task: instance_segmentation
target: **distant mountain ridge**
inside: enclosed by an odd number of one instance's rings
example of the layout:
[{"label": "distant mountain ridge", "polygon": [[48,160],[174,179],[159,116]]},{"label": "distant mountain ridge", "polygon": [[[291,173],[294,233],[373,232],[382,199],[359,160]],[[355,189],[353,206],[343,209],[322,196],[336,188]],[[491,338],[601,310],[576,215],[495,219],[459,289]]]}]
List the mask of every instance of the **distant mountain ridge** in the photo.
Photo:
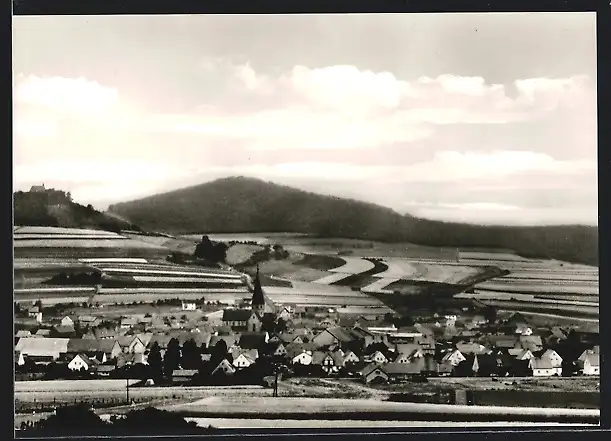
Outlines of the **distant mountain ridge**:
[{"label": "distant mountain ridge", "polygon": [[72,201],[70,194],[61,190],[49,189],[43,187],[36,191],[23,192],[19,190],[13,194],[14,224],[21,226],[46,226],[55,227],[99,229],[116,232],[123,230],[139,230],[138,226],[114,216],[110,216],[95,209],[90,205],[84,206]]},{"label": "distant mountain ridge", "polygon": [[148,230],[182,233],[192,232],[221,233],[284,232],[305,233],[321,237],[351,238],[391,242],[410,242],[416,244],[440,247],[471,248],[497,248],[511,249],[524,256],[556,259],[594,265],[598,265],[598,227],[576,225],[519,227],[483,226],[428,220],[400,214],[391,209],[366,202],[321,195],[252,178],[231,177],[140,199],[111,205],[108,211]]}]

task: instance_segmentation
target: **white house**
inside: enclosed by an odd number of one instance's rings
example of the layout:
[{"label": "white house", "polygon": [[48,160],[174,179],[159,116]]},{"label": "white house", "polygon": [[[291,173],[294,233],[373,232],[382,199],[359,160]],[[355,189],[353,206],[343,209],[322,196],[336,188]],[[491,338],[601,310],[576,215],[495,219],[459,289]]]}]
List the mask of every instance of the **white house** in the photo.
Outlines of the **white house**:
[{"label": "white house", "polygon": [[68,368],[72,371],[78,371],[85,370],[85,371],[90,369],[90,367],[93,363],[89,358],[81,354],[77,354],[68,364]]},{"label": "white house", "polygon": [[235,369],[232,365],[227,359],[223,359],[212,372],[211,375],[214,375],[221,372],[227,375],[231,375],[235,373]]},{"label": "white house", "polygon": [[531,351],[527,349],[517,348],[512,348],[508,350],[508,351],[510,355],[518,360],[529,360],[533,358],[534,358],[534,356]]},{"label": "white house", "polygon": [[556,375],[557,369],[558,368],[554,368],[550,359],[541,357],[543,358],[533,358],[529,360],[529,366],[532,370],[534,377],[547,377],[551,376]]},{"label": "white house", "polygon": [[424,355],[420,349],[416,349],[410,352],[400,353],[396,360],[395,359],[395,363],[409,363],[418,358],[422,358]]},{"label": "white house", "polygon": [[285,347],[282,343],[279,343],[274,352],[273,355],[278,356],[283,356],[287,354],[287,351]]},{"label": "white house", "polygon": [[541,359],[545,359],[549,360],[551,364],[554,371],[553,375],[562,375],[562,366],[563,360],[561,356],[555,351],[551,349],[548,349],[541,355]]},{"label": "white house", "polygon": [[368,358],[372,362],[379,364],[387,363],[388,361],[387,357],[382,353],[379,351],[377,351]]},{"label": "white house", "polygon": [[466,359],[462,353],[458,350],[453,350],[444,355],[443,359],[442,357],[442,362],[448,362],[454,367],[466,360]]},{"label": "white house", "polygon": [[360,361],[358,356],[353,352],[349,350],[344,356],[344,364],[355,364],[359,362]]},{"label": "white house", "polygon": [[182,310],[185,311],[195,311],[196,309],[196,303],[194,302],[182,302]]},{"label": "white house", "polygon": [[596,353],[589,353],[585,358],[583,364],[583,375],[600,375],[600,354]]},{"label": "white house", "polygon": [[312,353],[309,351],[304,351],[302,352],[297,354],[291,357],[291,364],[310,365],[312,362]]},{"label": "white house", "polygon": [[61,326],[74,326],[74,321],[69,316],[65,316],[61,321]]},{"label": "white house", "polygon": [[246,368],[255,363],[255,360],[254,360],[246,354],[245,353],[241,353],[234,359],[232,364],[235,368],[239,369]]}]

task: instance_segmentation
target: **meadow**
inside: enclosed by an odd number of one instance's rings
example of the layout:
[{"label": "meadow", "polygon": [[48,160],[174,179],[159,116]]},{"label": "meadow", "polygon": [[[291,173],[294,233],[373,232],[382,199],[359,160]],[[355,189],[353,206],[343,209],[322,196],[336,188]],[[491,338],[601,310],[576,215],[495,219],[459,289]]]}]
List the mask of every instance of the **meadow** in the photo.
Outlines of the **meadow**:
[{"label": "meadow", "polygon": [[[280,244],[289,252],[289,258],[259,262],[265,288],[270,298],[276,302],[341,307],[372,307],[393,306],[387,299],[402,295],[443,293],[509,309],[569,314],[573,311],[578,315],[589,314],[597,317],[598,299],[598,268],[585,265],[542,259],[530,259],[505,250],[490,251],[427,247],[404,243],[390,244],[364,240],[323,238],[291,233],[251,233],[238,234],[208,235],[212,240],[232,241],[227,253],[228,261],[242,269],[249,269],[242,265],[266,245]],[[99,299],[105,303],[116,301],[148,301],[158,298],[190,298],[201,296],[235,301],[248,293],[242,273],[208,268],[172,265],[155,261],[178,247],[195,247],[202,234],[181,236],[176,238],[110,233],[91,230],[57,229],[42,227],[21,227],[16,230],[21,238],[15,241],[15,274],[16,300],[35,299],[40,295],[55,303],[62,298],[81,298],[91,295],[91,291],[73,290],[35,290],[56,272],[76,273],[88,267],[105,274]],[[126,258],[137,259],[130,261],[120,261]],[[94,247],[103,243],[105,248]],[[47,235],[50,239],[38,238]]]}]

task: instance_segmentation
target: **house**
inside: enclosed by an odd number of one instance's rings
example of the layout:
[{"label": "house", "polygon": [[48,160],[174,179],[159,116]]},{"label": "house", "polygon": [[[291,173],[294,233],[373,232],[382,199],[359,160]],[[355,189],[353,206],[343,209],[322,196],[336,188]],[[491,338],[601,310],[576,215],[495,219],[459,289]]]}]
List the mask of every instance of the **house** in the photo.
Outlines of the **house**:
[{"label": "house", "polygon": [[343,359],[344,365],[353,365],[359,363],[360,361],[359,357],[353,352],[353,351],[349,350],[344,354]]},{"label": "house", "polygon": [[547,358],[533,358],[529,360],[529,367],[532,371],[532,375],[536,377],[546,377],[550,376],[557,375],[557,371],[553,366],[551,359]]},{"label": "house", "polygon": [[87,356],[90,359],[94,359],[101,363],[105,363],[108,360],[117,358],[122,351],[118,341],[108,340],[76,339],[70,339],[68,342],[66,356],[71,358],[79,354]]},{"label": "house", "polygon": [[88,315],[78,316],[77,320],[79,324],[80,325],[84,327],[86,326],[93,327],[97,326],[100,324],[101,320],[99,318],[92,316]]},{"label": "house", "polygon": [[529,326],[526,324],[518,324],[517,326],[516,324],[515,332],[516,334],[520,334],[522,336],[529,336],[533,335],[533,329]]},{"label": "house", "polygon": [[583,362],[583,366],[582,373],[585,375],[600,375],[600,353],[591,353],[587,354]]},{"label": "house", "polygon": [[354,339],[350,334],[340,327],[331,327],[324,330],[313,338],[312,341],[317,348],[321,348],[326,347],[333,345],[340,345],[348,343],[353,341]]},{"label": "house", "polygon": [[22,352],[20,351],[15,351],[15,363],[19,366],[23,366],[25,363],[25,357],[24,357]]},{"label": "house", "polygon": [[401,363],[405,363],[410,361],[414,358],[422,358],[424,355],[424,351],[421,345],[417,344],[397,344],[395,347],[395,351],[398,355],[394,362]]},{"label": "house", "polygon": [[40,329],[35,333],[35,337],[44,338],[50,337],[51,335],[51,330],[49,329]]},{"label": "house", "polygon": [[62,318],[60,323],[62,327],[63,326],[74,326],[75,324],[72,318],[68,316],[66,316]]},{"label": "house", "polygon": [[209,347],[211,348],[216,346],[222,340],[225,345],[227,349],[227,354],[233,349],[231,348],[237,347],[237,342],[240,336],[238,335],[232,334],[230,335],[215,335],[211,336]]},{"label": "house", "polygon": [[136,318],[132,317],[126,317],[128,318],[123,318],[120,323],[120,328],[126,330],[127,330],[138,324],[138,320]]},{"label": "house", "polygon": [[249,320],[253,314],[251,310],[247,309],[236,309],[230,308],[223,311],[222,323],[227,326],[234,330],[246,330],[248,325]]},{"label": "house", "polygon": [[182,310],[185,311],[194,311],[198,308],[196,308],[196,303],[194,302],[184,302],[183,300],[182,305]]},{"label": "house", "polygon": [[319,351],[315,351],[312,356],[311,365],[320,366],[324,372],[328,373],[327,374],[338,371],[340,366],[339,367],[336,363],[337,358],[331,353]]},{"label": "house", "polygon": [[227,359],[224,359],[212,370],[211,375],[212,376],[220,374],[229,375],[233,375],[236,371],[236,370],[233,366]]},{"label": "house", "polygon": [[123,353],[132,353],[130,354],[139,353],[145,353],[147,345],[143,342],[139,336],[123,336],[117,340],[121,348]]},{"label": "house", "polygon": [[444,356],[443,355],[442,362],[448,362],[452,367],[458,366],[461,362],[466,361],[465,357],[458,349],[447,352]]},{"label": "house", "polygon": [[72,358],[72,359],[68,364],[68,368],[72,371],[87,371],[92,370],[90,369],[98,363],[95,359],[91,359],[83,354],[78,354]]},{"label": "house", "polygon": [[286,348],[282,342],[278,342],[274,343],[270,343],[270,351],[271,355],[278,357],[284,357],[287,353],[287,352]]},{"label": "house", "polygon": [[528,349],[517,348],[513,348],[508,350],[509,355],[513,357],[518,360],[528,360],[534,357],[533,353]]},{"label": "house", "polygon": [[67,350],[69,339],[65,338],[37,338],[32,337],[28,338],[21,338],[17,343],[15,350],[19,352],[27,359],[32,359],[42,363],[46,363],[58,360],[62,356],[67,353]]},{"label": "house", "polygon": [[102,365],[97,365],[95,368],[95,372],[100,376],[105,377],[109,377],[111,374],[115,369],[115,365],[105,364],[100,364]]},{"label": "house", "polygon": [[313,351],[309,350],[303,345],[291,345],[287,347],[287,352],[286,357],[290,362],[292,364],[296,364],[306,366],[311,364],[313,360]]},{"label": "house", "polygon": [[543,345],[543,340],[540,335],[535,335],[531,334],[529,335],[520,335],[519,340],[519,346],[524,349],[528,349],[532,352],[536,352],[542,349]]},{"label": "house", "polygon": [[397,363],[395,362],[386,364],[380,368],[388,375],[390,380],[397,381],[423,375],[426,366],[423,358],[419,358],[415,360],[405,363]]},{"label": "house", "polygon": [[256,362],[256,350],[252,351],[238,351],[234,352],[233,360],[232,365],[237,369],[241,369],[246,368],[250,366]]},{"label": "house", "polygon": [[554,369],[559,369],[558,375],[561,375],[562,371],[562,367],[563,359],[557,352],[551,349],[547,349],[544,353],[540,355],[540,358],[546,358],[550,360]]},{"label": "house", "polygon": [[364,357],[366,361],[378,364],[388,363],[388,359],[381,351],[377,350],[372,354],[368,356]]},{"label": "house", "polygon": [[38,306],[33,306],[29,308],[28,312],[28,316],[31,318],[35,318],[37,322],[41,323],[42,319],[42,312]]},{"label": "house", "polygon": [[16,332],[15,337],[19,339],[20,338],[25,338],[33,336],[29,330],[20,330]]},{"label": "house", "polygon": [[514,335],[494,334],[495,335],[490,335],[485,338],[486,342],[493,347],[499,349],[507,349],[514,348],[519,345],[519,341],[518,337]]},{"label": "house", "polygon": [[51,335],[55,336],[56,337],[73,337],[75,334],[75,329],[73,325],[58,325],[60,326],[55,326],[51,331]]},{"label": "house", "polygon": [[366,384],[375,383],[384,383],[388,382],[389,378],[388,374],[379,366],[373,363],[366,366],[360,373],[361,378]]},{"label": "house", "polygon": [[471,354],[484,354],[492,352],[485,346],[475,342],[471,342],[469,343],[457,343],[455,348],[464,355]]},{"label": "house", "polygon": [[287,306],[283,306],[277,314],[278,319],[281,319],[287,322],[291,320],[293,316],[293,312],[290,307]]},{"label": "house", "polygon": [[176,369],[172,371],[172,383],[187,383],[192,380],[194,376],[198,374],[198,370],[186,369]]},{"label": "house", "polygon": [[126,366],[134,365],[139,364],[148,365],[147,356],[143,353],[121,353],[116,360],[116,366],[119,368]]}]

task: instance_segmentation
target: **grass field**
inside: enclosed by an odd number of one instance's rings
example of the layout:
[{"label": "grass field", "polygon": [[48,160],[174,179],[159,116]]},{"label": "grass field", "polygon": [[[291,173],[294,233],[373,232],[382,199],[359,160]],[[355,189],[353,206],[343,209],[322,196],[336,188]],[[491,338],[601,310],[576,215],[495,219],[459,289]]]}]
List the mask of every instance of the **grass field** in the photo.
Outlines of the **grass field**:
[{"label": "grass field", "polygon": [[437,420],[441,419],[451,421],[505,421],[509,420],[532,421],[556,421],[598,423],[601,412],[597,409],[557,409],[530,407],[467,406],[417,403],[403,403],[389,402],[367,399],[299,398],[241,397],[210,397],[188,404],[164,406],[164,409],[176,412],[185,417],[209,417],[260,418],[262,408],[266,409],[265,416],[270,419],[332,419],[351,420],[364,419],[373,420],[377,419],[400,420]]}]

